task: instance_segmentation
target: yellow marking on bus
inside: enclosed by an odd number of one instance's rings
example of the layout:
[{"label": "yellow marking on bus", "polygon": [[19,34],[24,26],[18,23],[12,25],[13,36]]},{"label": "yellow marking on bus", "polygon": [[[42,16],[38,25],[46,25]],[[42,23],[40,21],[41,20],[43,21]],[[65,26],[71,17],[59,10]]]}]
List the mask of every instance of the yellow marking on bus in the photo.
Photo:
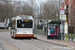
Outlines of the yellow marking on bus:
[{"label": "yellow marking on bus", "polygon": [[26,21],[30,21],[28,20],[23,20]]}]

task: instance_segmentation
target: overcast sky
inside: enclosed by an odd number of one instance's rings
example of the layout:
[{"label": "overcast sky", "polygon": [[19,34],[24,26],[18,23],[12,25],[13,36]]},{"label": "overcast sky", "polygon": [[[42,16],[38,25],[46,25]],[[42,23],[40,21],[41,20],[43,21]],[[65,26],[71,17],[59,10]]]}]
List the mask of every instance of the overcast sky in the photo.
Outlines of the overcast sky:
[{"label": "overcast sky", "polygon": [[[48,1],[46,0],[35,0],[38,5],[40,5],[40,3]],[[27,2],[29,0],[21,0],[19,1],[23,1]],[[19,0],[14,0],[17,1]]]},{"label": "overcast sky", "polygon": [[[35,0],[35,1],[39,7],[40,3],[48,1],[46,0]],[[29,0],[25,0],[27,1]]]},{"label": "overcast sky", "polygon": [[[46,0],[35,0],[35,1],[39,7],[40,3],[48,1]],[[21,1],[28,2],[30,0],[14,0],[17,1]],[[53,1],[58,1],[59,3],[59,0],[50,0]],[[63,0],[62,0],[60,1],[65,1]]]},{"label": "overcast sky", "polygon": [[[45,2],[48,0],[34,0],[37,2],[35,3]],[[27,0],[20,0],[23,1],[29,1]]]}]

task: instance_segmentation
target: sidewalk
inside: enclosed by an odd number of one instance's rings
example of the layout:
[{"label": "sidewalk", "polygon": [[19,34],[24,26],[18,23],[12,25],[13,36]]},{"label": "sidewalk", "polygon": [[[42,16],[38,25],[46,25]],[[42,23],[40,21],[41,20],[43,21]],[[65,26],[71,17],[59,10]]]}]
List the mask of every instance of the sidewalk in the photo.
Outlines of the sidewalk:
[{"label": "sidewalk", "polygon": [[47,39],[47,37],[42,35],[37,34],[33,35],[38,38],[37,39],[41,40],[52,43],[53,44],[59,45],[62,46],[66,46],[75,48],[75,43],[73,42],[66,41],[68,42],[66,42],[61,40],[51,39]]},{"label": "sidewalk", "polygon": [[0,32],[4,32],[9,31],[8,29],[4,30],[6,29],[0,29]]}]

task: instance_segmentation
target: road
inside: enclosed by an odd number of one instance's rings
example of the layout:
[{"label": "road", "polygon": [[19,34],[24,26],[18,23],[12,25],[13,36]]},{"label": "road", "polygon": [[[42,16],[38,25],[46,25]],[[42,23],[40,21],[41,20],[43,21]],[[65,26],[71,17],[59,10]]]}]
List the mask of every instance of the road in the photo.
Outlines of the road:
[{"label": "road", "polygon": [[20,39],[22,38],[18,39],[14,39],[10,37],[10,32],[8,31],[4,32],[6,31],[1,31],[0,34],[0,50],[75,50],[72,48],[61,46],[56,45],[52,44],[42,41],[35,39],[26,39],[24,38]]}]

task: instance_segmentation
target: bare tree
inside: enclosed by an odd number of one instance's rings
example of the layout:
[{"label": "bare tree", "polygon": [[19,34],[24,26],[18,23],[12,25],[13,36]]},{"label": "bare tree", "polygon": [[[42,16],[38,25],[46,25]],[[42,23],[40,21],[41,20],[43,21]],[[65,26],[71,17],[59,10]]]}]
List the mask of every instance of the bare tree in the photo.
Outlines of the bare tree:
[{"label": "bare tree", "polygon": [[[35,0],[30,0],[30,2],[29,3],[26,2],[25,4],[24,2],[18,2],[17,0],[16,2],[9,2],[9,1],[6,1],[4,0],[2,1],[3,3],[0,3],[0,17],[4,21],[4,18],[10,18],[16,16],[16,15],[32,15],[34,17],[35,14],[34,14],[36,10],[36,8],[35,8],[38,5],[34,4],[35,3]],[[14,3],[12,4],[12,3]],[[35,6],[35,7],[34,7]]]},{"label": "bare tree", "polygon": [[41,16],[40,17],[44,19],[58,19],[56,15],[57,13],[58,15],[58,3],[53,1],[52,3],[50,0],[49,0],[45,3],[41,4],[41,8],[40,6],[41,12],[40,10],[41,14],[40,12]]},{"label": "bare tree", "polygon": [[28,4],[27,2],[14,2],[15,6],[14,4],[14,9],[15,9],[14,13],[18,15],[30,15],[34,17],[34,13],[36,10],[34,6],[38,6],[35,4],[34,5],[35,1],[36,0],[29,0]]},{"label": "bare tree", "polygon": [[28,3],[26,3],[22,8],[22,13],[26,15],[32,15],[32,9]]},{"label": "bare tree", "polygon": [[5,18],[8,18],[13,16],[13,12],[14,8],[13,8],[12,4],[11,4],[7,2],[2,2],[4,3],[0,3],[0,15],[1,21],[4,21]]},{"label": "bare tree", "polygon": [[31,14],[34,18],[36,14],[35,15],[36,11],[37,3],[36,5],[35,0],[29,0],[30,8],[32,9],[30,9],[32,13],[33,14]]}]

